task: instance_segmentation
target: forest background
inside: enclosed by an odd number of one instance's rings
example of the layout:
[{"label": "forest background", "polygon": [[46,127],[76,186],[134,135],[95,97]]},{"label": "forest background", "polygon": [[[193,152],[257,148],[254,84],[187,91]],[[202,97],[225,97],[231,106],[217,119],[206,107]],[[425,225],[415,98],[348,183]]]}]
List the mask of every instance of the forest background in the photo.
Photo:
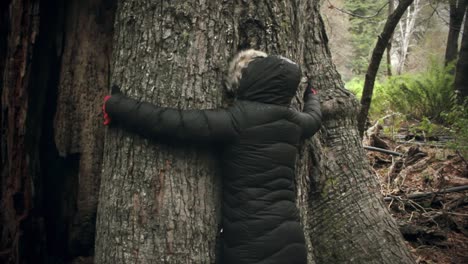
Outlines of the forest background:
[{"label": "forest background", "polygon": [[[405,153],[406,158],[392,158],[386,153],[369,151],[367,155],[374,169],[381,179],[382,193],[387,196],[400,195],[407,197],[420,193],[432,194],[419,201],[411,200],[416,206],[407,204],[389,205],[394,217],[398,218],[403,233],[413,251],[417,256],[417,263],[462,263],[468,260],[468,243],[466,228],[468,224],[466,186],[468,182],[468,130],[467,83],[460,81],[468,74],[464,54],[468,40],[467,34],[466,9],[468,1],[413,1],[396,27],[390,42],[380,63],[373,89],[372,100],[365,129],[369,129],[364,136],[364,144]],[[358,99],[362,98],[363,89],[373,49],[388,17],[398,1],[385,1],[325,0],[321,10],[325,20],[333,60],[345,83],[346,88],[353,92]],[[462,191],[458,194],[446,194],[436,198],[436,193],[451,188]],[[425,156],[421,158],[413,158],[419,155]]]}]

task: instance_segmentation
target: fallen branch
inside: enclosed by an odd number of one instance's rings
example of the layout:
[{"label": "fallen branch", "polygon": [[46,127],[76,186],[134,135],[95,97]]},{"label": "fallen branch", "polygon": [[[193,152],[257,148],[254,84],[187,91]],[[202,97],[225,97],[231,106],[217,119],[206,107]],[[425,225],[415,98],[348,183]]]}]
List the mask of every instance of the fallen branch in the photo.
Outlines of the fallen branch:
[{"label": "fallen branch", "polygon": [[458,192],[467,191],[468,189],[468,185],[464,185],[466,186],[460,186],[442,189],[438,191],[434,192],[416,193],[410,194],[403,198],[404,197],[398,196],[388,196],[384,197],[384,201],[391,201],[395,199],[399,200],[403,200],[404,198],[412,200],[422,198],[429,197],[435,195],[443,194],[447,193]]},{"label": "fallen branch", "polygon": [[396,152],[380,148],[369,146],[364,146],[364,149],[375,151],[383,153],[392,155],[397,156],[403,156],[403,154]]}]

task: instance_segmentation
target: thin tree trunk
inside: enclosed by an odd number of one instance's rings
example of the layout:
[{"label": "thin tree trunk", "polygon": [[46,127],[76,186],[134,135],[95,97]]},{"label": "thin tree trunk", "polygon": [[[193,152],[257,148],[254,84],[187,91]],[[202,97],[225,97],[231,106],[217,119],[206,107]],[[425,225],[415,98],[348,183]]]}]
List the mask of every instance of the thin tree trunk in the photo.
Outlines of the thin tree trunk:
[{"label": "thin tree trunk", "polygon": [[464,99],[468,97],[468,39],[468,6],[465,9],[465,20],[463,32],[464,32],[460,48],[458,61],[456,67],[456,72],[455,81],[454,85],[456,90],[460,93],[461,97],[460,103],[461,101],[462,103]]},{"label": "thin tree trunk", "polygon": [[419,13],[423,8],[425,4],[422,4],[420,0],[414,0],[412,4],[407,9],[404,18],[400,19],[398,26],[398,30],[397,35],[399,39],[397,42],[399,44],[394,50],[397,54],[397,63],[396,71],[398,74],[402,74],[407,62],[409,51],[414,33],[416,32],[416,22]]},{"label": "thin tree trunk", "polygon": [[458,43],[464,15],[465,15],[465,11],[468,1],[466,0],[450,0],[450,11],[449,30],[446,49],[445,54],[445,65],[457,59],[458,51]]},{"label": "thin tree trunk", "polygon": [[[180,1],[152,4],[148,1],[128,1],[119,1],[116,15],[112,80],[121,86],[127,95],[153,102],[159,105],[186,108],[204,108],[220,106],[222,75],[229,57],[240,48],[251,47],[286,56],[300,63],[322,95],[325,118],[325,126],[321,134],[303,148],[301,158],[298,162],[298,200],[310,250],[309,263],[340,263],[351,261],[358,263],[412,263],[411,259],[396,225],[382,202],[376,178],[369,170],[356,128],[355,115],[359,106],[353,96],[345,90],[331,59],[317,1],[287,1],[207,2]],[[110,128],[107,133],[97,226],[96,263],[150,262],[165,263],[213,263],[215,259],[215,248],[219,219],[217,212],[219,204],[218,196],[220,176],[215,167],[215,157],[211,149],[195,149],[189,146],[167,146],[159,142],[149,141],[115,128]]]},{"label": "thin tree trunk", "polygon": [[[392,46],[393,36],[393,32],[392,32],[386,48],[387,64],[387,76],[390,77],[392,76],[392,62],[391,58]],[[388,9],[388,17],[390,17],[394,10],[395,9],[394,4],[394,0],[388,0],[389,4]]]},{"label": "thin tree trunk", "polygon": [[382,32],[379,36],[375,47],[373,51],[369,65],[366,73],[364,86],[361,99],[361,109],[358,116],[358,125],[359,133],[362,137],[366,126],[366,122],[371,103],[374,85],[379,66],[382,58],[383,54],[392,34],[400,19],[410,5],[412,4],[413,0],[401,0],[392,15],[389,16]]}]

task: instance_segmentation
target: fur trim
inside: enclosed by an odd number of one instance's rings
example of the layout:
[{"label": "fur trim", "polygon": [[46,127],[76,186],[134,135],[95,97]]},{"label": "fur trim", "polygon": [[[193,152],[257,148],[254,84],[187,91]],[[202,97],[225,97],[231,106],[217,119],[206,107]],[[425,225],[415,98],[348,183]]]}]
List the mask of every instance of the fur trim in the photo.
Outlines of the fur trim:
[{"label": "fur trim", "polygon": [[247,49],[249,50],[244,50],[238,53],[232,60],[229,65],[228,73],[225,79],[225,84],[227,92],[231,94],[235,94],[238,88],[240,80],[242,77],[242,70],[246,68],[249,64],[252,61],[256,58],[261,57],[263,58],[268,56],[267,54],[261,51],[256,50],[252,49]]}]

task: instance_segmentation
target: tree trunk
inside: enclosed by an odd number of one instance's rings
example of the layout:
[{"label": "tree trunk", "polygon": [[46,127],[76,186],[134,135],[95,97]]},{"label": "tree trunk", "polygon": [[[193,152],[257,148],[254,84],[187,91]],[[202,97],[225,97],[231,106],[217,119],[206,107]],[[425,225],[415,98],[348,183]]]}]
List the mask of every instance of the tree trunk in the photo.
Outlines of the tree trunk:
[{"label": "tree trunk", "polygon": [[468,98],[468,74],[467,76],[468,68],[468,6],[465,9],[465,20],[462,40],[461,44],[457,63],[456,68],[456,73],[454,85],[456,90],[460,93],[461,97],[460,102],[463,102],[463,99]]},{"label": "tree trunk", "polygon": [[[198,149],[182,144],[176,147],[149,141],[121,130],[111,128],[107,132],[103,164],[97,224],[95,263],[212,263],[215,259],[216,236],[219,230],[220,187],[219,178],[215,176],[216,156],[208,149]],[[223,5],[213,1],[200,3],[192,1],[170,1],[161,2],[128,0],[118,2],[115,21],[114,50],[112,61],[111,81],[121,86],[125,94],[164,106],[187,108],[212,108],[220,105],[222,92],[220,88],[222,69],[226,68],[227,55],[232,54],[236,28],[225,28],[229,23],[228,3]]]},{"label": "tree trunk", "polygon": [[[123,88],[125,94],[161,105],[184,108],[203,108],[216,107],[221,104],[221,79],[229,57],[239,49],[251,47],[286,56],[301,63],[305,75],[310,77],[322,95],[325,123],[322,133],[304,147],[298,165],[298,200],[310,250],[309,263],[340,263],[353,261],[357,263],[412,263],[411,259],[396,225],[383,204],[375,175],[371,173],[363,152],[355,121],[358,105],[352,95],[345,90],[331,59],[323,22],[319,14],[318,1],[285,1],[207,2],[179,1],[153,4],[149,1],[119,1],[116,15],[112,80]],[[187,146],[169,146],[160,142],[148,141],[113,127],[107,131],[97,226],[96,263],[152,262],[163,263],[214,263],[215,249],[219,220],[218,216],[220,180],[212,150]]]},{"label": "tree trunk", "polygon": [[299,183],[300,200],[305,206],[305,229],[310,238],[313,247],[312,254],[317,263],[414,263],[395,222],[383,202],[377,177],[370,167],[361,144],[361,138],[358,133],[356,117],[360,107],[353,95],[346,90],[332,62],[322,19],[317,11],[317,1],[312,1],[307,8],[299,8],[305,11],[305,39],[314,41],[305,41],[304,60],[308,74],[313,77],[313,83],[320,90],[324,120],[322,132],[306,145],[306,154],[302,158],[303,165],[298,167],[299,175]]},{"label": "tree trunk", "polygon": [[1,81],[1,138],[0,142],[1,156],[1,171],[0,192],[2,208],[0,212],[0,263],[60,263],[73,262],[75,258],[84,257],[90,262],[94,246],[94,229],[104,130],[99,117],[101,98],[104,94],[104,87],[108,87],[110,47],[114,13],[112,1],[58,1],[54,0],[26,1],[11,0],[0,4],[2,18],[0,30],[9,34],[0,36],[0,69],[3,73]]},{"label": "tree trunk", "polygon": [[374,85],[379,66],[384,52],[387,45],[393,33],[395,28],[408,7],[412,4],[413,0],[403,0],[399,2],[399,3],[394,12],[389,16],[382,32],[379,36],[375,47],[373,51],[369,65],[366,73],[364,86],[361,98],[361,109],[358,116],[358,124],[359,134],[362,136],[366,127],[366,123],[371,103],[373,92]]},{"label": "tree trunk", "polygon": [[468,1],[466,0],[450,0],[450,11],[449,30],[446,49],[445,54],[445,65],[457,59],[458,51],[458,42],[461,28],[465,11]]},{"label": "tree trunk", "polygon": [[[387,76],[390,77],[392,76],[392,59],[391,59],[393,35],[393,31],[391,35],[386,48],[387,70]],[[395,6],[394,0],[388,0],[389,5],[388,8],[388,17],[390,17],[394,10],[395,8],[394,4]]]},{"label": "tree trunk", "polygon": [[[118,130],[108,130],[107,148],[102,162],[103,131],[99,114],[104,87],[108,87],[110,51],[113,16],[113,1],[10,0],[0,3],[1,25],[0,46],[1,93],[0,192],[2,207],[0,211],[0,263],[90,263],[91,254],[99,170],[104,169],[98,230],[96,263],[139,259],[159,263],[212,263],[215,259],[215,248],[218,225],[220,179],[216,169],[213,150],[184,146],[172,147],[145,140]],[[299,62],[321,92],[325,121],[322,133],[305,145],[298,163],[298,200],[310,250],[309,263],[338,263],[353,261],[357,263],[410,263],[410,258],[393,221],[380,200],[375,176],[369,171],[356,129],[355,115],[359,107],[354,98],[346,91],[331,61],[323,23],[318,12],[318,1],[298,1],[189,2],[181,1],[150,4],[135,1],[122,3],[118,12],[112,80],[127,88],[126,93],[165,105],[187,108],[214,107],[221,105],[220,83],[229,57],[241,48],[252,47],[287,56]]]},{"label": "tree trunk", "polygon": [[394,53],[397,54],[396,59],[396,70],[397,74],[401,75],[405,68],[414,34],[418,31],[417,23],[416,23],[419,14],[423,9],[426,4],[423,3],[419,0],[413,0],[412,5],[407,8],[405,16],[400,21],[398,24],[398,30],[395,38],[397,45],[394,45]]},{"label": "tree trunk", "polygon": [[[41,251],[39,243],[33,246],[29,240],[39,238],[34,236],[45,232],[41,222],[32,212],[34,205],[33,182],[37,172],[35,166],[28,161],[28,157],[35,158],[34,150],[28,146],[29,134],[38,130],[30,126],[30,120],[34,113],[30,111],[29,102],[31,96],[29,88],[33,67],[30,62],[33,56],[34,44],[37,39],[37,34],[39,30],[38,17],[39,2],[35,1],[12,1],[1,5],[2,13],[7,16],[1,20],[7,20],[7,24],[2,26],[10,27],[4,31],[10,33],[2,41],[2,73],[0,130],[2,134],[0,145],[1,156],[0,165],[1,180],[0,184],[1,206],[0,215],[1,219],[0,230],[0,262],[5,263],[12,262],[23,263],[40,257],[34,251]],[[36,234],[29,232],[23,232],[23,230],[37,230]]]}]

